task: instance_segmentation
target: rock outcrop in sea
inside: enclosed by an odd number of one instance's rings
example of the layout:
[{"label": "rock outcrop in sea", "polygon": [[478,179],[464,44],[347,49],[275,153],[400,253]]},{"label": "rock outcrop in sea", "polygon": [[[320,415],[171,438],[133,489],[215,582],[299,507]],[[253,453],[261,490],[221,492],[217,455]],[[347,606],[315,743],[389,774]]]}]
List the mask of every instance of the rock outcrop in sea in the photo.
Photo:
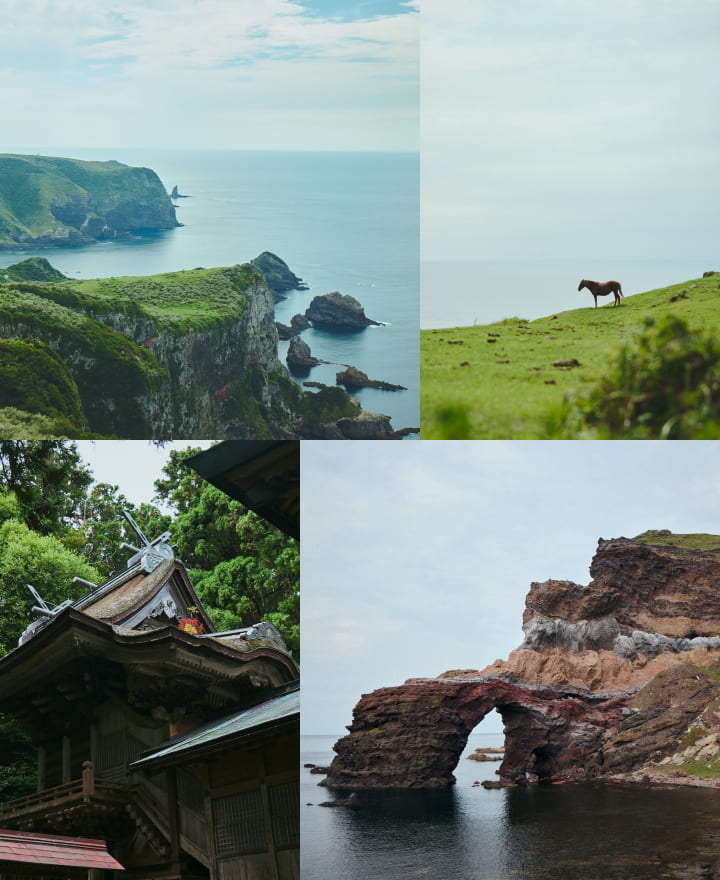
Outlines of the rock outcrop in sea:
[{"label": "rock outcrop in sea", "polygon": [[375,388],[380,390],[393,391],[407,390],[406,386],[385,382],[387,381],[370,379],[367,374],[353,366],[348,366],[346,369],[336,374],[336,381],[338,385],[343,385],[347,388],[353,390],[365,387]]},{"label": "rock outcrop in sea", "polygon": [[336,755],[324,784],[345,788],[446,788],[454,782],[453,770],[472,730],[491,710],[499,711],[504,724],[505,752],[498,774],[501,784],[522,784],[599,778],[631,781],[688,783],[701,777],[720,779],[720,537],[703,536],[705,549],[687,549],[689,536],[673,536],[666,532],[649,532],[635,539],[600,540],[590,570],[592,580],[586,585],[554,580],[531,584],[523,619],[524,643],[505,660],[499,660],[482,670],[452,670],[432,679],[411,679],[401,686],[384,688],[363,696],[355,709],[348,735],[335,744]]},{"label": "rock outcrop in sea", "polygon": [[312,356],[310,346],[298,336],[292,336],[286,357],[286,362],[291,373],[301,376],[307,375],[310,369],[325,362]]},{"label": "rock outcrop in sea", "polygon": [[367,318],[360,302],[352,296],[341,294],[336,291],[323,295],[314,297],[305,313],[305,317],[312,323],[326,328],[342,330],[359,330],[372,325],[381,326],[381,322]]}]

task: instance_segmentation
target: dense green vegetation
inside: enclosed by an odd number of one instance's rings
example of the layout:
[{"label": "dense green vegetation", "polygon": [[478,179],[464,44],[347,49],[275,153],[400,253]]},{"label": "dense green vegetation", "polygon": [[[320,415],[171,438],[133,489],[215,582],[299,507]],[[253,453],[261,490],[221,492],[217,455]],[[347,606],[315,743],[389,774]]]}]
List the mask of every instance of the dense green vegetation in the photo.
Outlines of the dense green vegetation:
[{"label": "dense green vegetation", "polygon": [[67,280],[67,276],[56,269],[43,257],[33,257],[14,264],[0,271],[0,280],[23,281],[56,281]]},{"label": "dense green vegetation", "polygon": [[422,436],[426,439],[500,438],[531,439],[562,438],[674,438],[720,437],[720,348],[713,338],[720,319],[720,275],[715,275],[625,298],[620,306],[587,307],[557,314],[531,322],[515,317],[491,325],[422,332],[421,337]]},{"label": "dense green vegetation", "polygon": [[341,418],[351,418],[359,414],[360,409],[339,387],[326,387],[314,394],[305,396],[298,409],[299,414],[309,422],[322,423],[328,423],[336,421]]},{"label": "dense green vegetation", "polygon": [[83,424],[82,408],[77,386],[60,355],[38,339],[12,339],[0,339],[0,409],[9,407],[22,408],[31,413],[43,414],[53,419],[67,420],[67,430]]},{"label": "dense green vegetation", "polygon": [[[122,508],[129,510],[144,532],[152,538],[168,529],[179,557],[186,563],[196,590],[218,629],[233,629],[267,619],[275,624],[297,656],[299,645],[299,543],[232,500],[183,465],[185,457],[199,450],[172,451],[168,464],[155,483],[156,499],[171,509],[169,514],[150,504],[132,505],[114,485],[92,483],[92,474],[71,442],[54,440],[26,442],[0,440],[0,655],[14,649],[20,634],[35,617],[26,584],[31,583],[50,606],[85,594],[85,588],[72,582],[76,575],[98,584],[113,572],[125,568],[127,553],[119,548],[122,542],[137,543],[137,539],[121,515]],[[27,739],[0,716],[0,802],[31,792],[34,785],[34,751]]]},{"label": "dense green vegetation", "polygon": [[[4,345],[0,355],[2,368],[6,374],[17,373],[25,363],[32,367],[32,382],[19,384],[0,397],[2,405],[52,417],[64,416],[74,436],[82,435],[89,425],[97,425],[108,436],[147,437],[152,435],[139,399],[159,386],[166,375],[150,351],[102,322],[83,315],[80,302],[73,302],[75,309],[55,302],[55,298],[62,298],[64,290],[51,284],[25,282],[0,285],[0,325],[22,327],[24,336],[40,341],[33,349],[28,338],[24,351],[17,343]],[[82,406],[82,415],[78,412],[73,383]],[[108,408],[108,400],[121,402],[121,406]],[[50,343],[55,351],[54,356],[47,350]]]}]

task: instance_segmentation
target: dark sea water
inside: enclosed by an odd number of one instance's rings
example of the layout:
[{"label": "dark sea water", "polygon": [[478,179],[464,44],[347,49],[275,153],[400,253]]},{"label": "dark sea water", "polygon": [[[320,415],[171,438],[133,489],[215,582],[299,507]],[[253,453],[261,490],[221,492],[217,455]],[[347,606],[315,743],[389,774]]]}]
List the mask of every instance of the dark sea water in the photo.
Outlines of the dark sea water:
[{"label": "dark sea water", "polygon": [[[616,261],[596,260],[541,261],[423,262],[421,269],[421,325],[423,329],[447,328],[490,323],[512,317],[532,320],[559,312],[594,305],[593,298],[587,290],[577,291],[580,280],[619,280],[625,297],[701,277],[704,271],[720,269],[720,258],[709,257],[703,260]],[[612,300],[607,298],[598,300],[600,305]]]},{"label": "dark sea water", "polygon": [[[382,153],[348,153],[119,150],[45,149],[31,151],[94,160],[114,160],[155,169],[169,192],[175,184],[190,198],[178,199],[177,217],[185,226],[129,241],[100,243],[82,248],[0,251],[0,267],[30,256],[43,256],[71,278],[154,274],[181,269],[231,265],[251,260],[265,250],[278,254],[311,290],[292,292],[276,308],[276,319],[284,323],[307,307],[313,296],[337,290],[361,301],[367,316],[385,324],[342,336],[313,328],[302,333],[314,356],[329,361],[356,366],[373,378],[408,387],[408,391],[390,392],[364,388],[355,394],[365,410],[391,415],[394,428],[418,426],[419,224],[418,156],[414,154]],[[315,367],[308,378],[333,385],[338,366]],[[284,363],[288,343],[280,343],[279,356]]]},{"label": "dark sea water", "polygon": [[[477,763],[464,756],[479,746],[502,746],[502,734],[474,734],[455,772],[457,784],[450,792],[405,792],[363,793],[361,808],[325,808],[318,805],[346,793],[316,786],[321,777],[301,770],[301,872],[303,880],[404,880],[410,878],[457,880],[655,880],[715,877],[706,867],[720,859],[720,791],[703,789],[591,785],[548,786],[487,790],[472,783],[495,778],[496,763]],[[329,764],[335,737],[303,736],[301,750],[302,763]]]}]

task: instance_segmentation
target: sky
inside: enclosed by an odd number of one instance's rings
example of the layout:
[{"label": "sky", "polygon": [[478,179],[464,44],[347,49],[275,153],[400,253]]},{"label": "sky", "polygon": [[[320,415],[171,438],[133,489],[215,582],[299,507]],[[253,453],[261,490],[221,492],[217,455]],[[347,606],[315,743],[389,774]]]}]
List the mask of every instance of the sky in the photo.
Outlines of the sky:
[{"label": "sky", "polygon": [[720,118],[714,110],[720,90],[720,66],[717,62],[720,4],[712,0],[566,0],[423,0],[421,42],[422,255],[424,260],[711,259],[717,252],[716,206],[720,196],[719,152]]},{"label": "sky", "polygon": [[[588,584],[590,564],[600,538],[633,537],[649,529],[720,534],[720,462],[715,441],[424,441],[416,444],[364,442],[341,444],[303,442],[301,449],[301,513],[302,733],[342,735],[360,695],[416,677],[434,676],[451,669],[482,669],[521,645],[523,604],[531,583],[554,578]],[[502,730],[495,713],[488,717],[489,730]]]},{"label": "sky", "polygon": [[121,147],[219,149],[414,151],[418,150],[418,108],[419,0],[114,0],[3,0],[0,16],[0,104],[5,122],[3,151],[41,151],[43,146]]},{"label": "sky", "polygon": [[103,440],[101,441],[74,441],[83,462],[88,465],[96,483],[107,483],[118,486],[127,499],[137,505],[147,502],[154,503],[154,482],[159,478],[172,450],[184,450],[191,446],[207,448],[215,441],[172,441],[159,446],[144,440],[125,440],[117,441]]}]

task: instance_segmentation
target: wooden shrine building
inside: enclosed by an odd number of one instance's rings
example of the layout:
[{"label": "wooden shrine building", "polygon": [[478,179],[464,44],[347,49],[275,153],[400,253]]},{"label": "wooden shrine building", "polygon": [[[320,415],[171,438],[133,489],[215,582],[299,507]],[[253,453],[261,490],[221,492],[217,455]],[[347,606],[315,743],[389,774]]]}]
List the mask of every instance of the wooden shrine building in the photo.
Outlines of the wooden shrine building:
[{"label": "wooden shrine building", "polygon": [[[150,543],[138,530],[141,542],[122,571],[77,600],[52,609],[40,604],[41,617],[25,631],[19,646],[0,661],[0,709],[29,734],[38,749],[37,793],[0,805],[0,834],[55,835],[70,841],[67,850],[81,853],[96,841],[107,842],[107,855],[125,870],[107,864],[65,871],[65,877],[230,880],[299,880],[299,672],[278,631],[269,623],[225,633],[217,632],[164,535]],[[17,864],[10,872],[0,860],[0,878],[38,876],[37,866]]]}]

